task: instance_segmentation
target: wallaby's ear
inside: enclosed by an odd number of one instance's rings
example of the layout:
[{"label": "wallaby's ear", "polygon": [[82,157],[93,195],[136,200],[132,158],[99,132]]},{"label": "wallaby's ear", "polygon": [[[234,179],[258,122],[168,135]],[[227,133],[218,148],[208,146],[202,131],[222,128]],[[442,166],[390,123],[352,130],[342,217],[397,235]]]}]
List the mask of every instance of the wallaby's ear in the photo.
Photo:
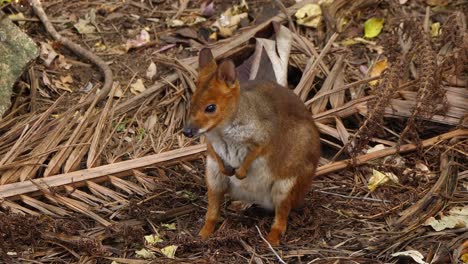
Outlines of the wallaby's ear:
[{"label": "wallaby's ear", "polygon": [[213,63],[216,65],[213,55],[210,49],[208,48],[203,48],[199,53],[199,69],[202,69],[208,65],[208,64]]},{"label": "wallaby's ear", "polygon": [[217,71],[217,76],[218,80],[222,80],[223,81],[231,88],[235,85],[237,80],[237,76],[235,67],[234,63],[230,60],[225,60],[227,61],[224,61],[218,66]]}]

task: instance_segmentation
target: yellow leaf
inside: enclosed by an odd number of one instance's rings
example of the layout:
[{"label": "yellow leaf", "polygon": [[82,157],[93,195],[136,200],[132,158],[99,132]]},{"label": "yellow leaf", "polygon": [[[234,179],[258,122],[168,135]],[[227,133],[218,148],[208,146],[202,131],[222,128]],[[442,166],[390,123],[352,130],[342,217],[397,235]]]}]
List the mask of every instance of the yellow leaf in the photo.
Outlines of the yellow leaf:
[{"label": "yellow leaf", "polygon": [[438,22],[431,24],[431,36],[434,37],[438,37],[440,34],[440,23]]},{"label": "yellow leaf", "polygon": [[460,258],[460,260],[464,263],[468,263],[468,253],[463,254]]},{"label": "yellow leaf", "polygon": [[137,79],[137,81],[135,83],[131,84],[130,91],[134,94],[138,94],[142,92],[146,89],[143,83],[142,79]]},{"label": "yellow leaf", "polygon": [[137,257],[145,259],[154,259],[156,256],[153,252],[148,250],[144,248],[140,250],[136,250],[135,253]]},{"label": "yellow leaf", "polygon": [[377,170],[373,169],[373,173],[368,183],[368,188],[371,192],[375,190],[378,186],[382,185],[390,181],[397,182],[398,182],[398,180],[397,176],[390,172],[388,172],[384,173]]},{"label": "yellow leaf", "polygon": [[174,258],[176,250],[177,250],[178,246],[172,245],[168,246],[167,246],[161,249],[161,253],[165,255],[166,257],[170,258]]},{"label": "yellow leaf", "polygon": [[144,236],[145,239],[147,243],[151,245],[161,242],[163,242],[163,238],[162,240],[158,235],[154,234],[152,234],[150,235]]},{"label": "yellow leaf", "polygon": [[[369,73],[370,77],[375,77],[381,75],[381,74],[388,66],[386,57],[385,59],[379,61],[375,63]],[[374,86],[378,84],[379,80],[374,80],[369,82],[370,85]]]},{"label": "yellow leaf", "polygon": [[322,11],[319,4],[307,4],[298,10],[295,15],[298,24],[303,25],[309,27],[317,28],[321,20],[322,15]]},{"label": "yellow leaf", "polygon": [[376,18],[375,17],[368,19],[364,24],[364,37],[369,38],[373,38],[377,36],[381,33],[383,27],[384,21],[384,19],[382,18]]},{"label": "yellow leaf", "polygon": [[164,223],[160,225],[163,227],[164,227],[169,230],[176,230],[176,225],[175,223],[169,224],[164,224]]}]

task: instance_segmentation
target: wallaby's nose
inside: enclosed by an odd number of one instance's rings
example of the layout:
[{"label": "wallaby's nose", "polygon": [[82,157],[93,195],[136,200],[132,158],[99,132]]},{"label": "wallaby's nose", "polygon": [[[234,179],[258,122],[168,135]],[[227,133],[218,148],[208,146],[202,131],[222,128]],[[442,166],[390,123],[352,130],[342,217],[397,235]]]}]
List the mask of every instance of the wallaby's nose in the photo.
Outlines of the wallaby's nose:
[{"label": "wallaby's nose", "polygon": [[196,134],[197,130],[197,129],[189,125],[183,128],[183,131],[182,131],[185,136],[190,138],[194,136]]}]

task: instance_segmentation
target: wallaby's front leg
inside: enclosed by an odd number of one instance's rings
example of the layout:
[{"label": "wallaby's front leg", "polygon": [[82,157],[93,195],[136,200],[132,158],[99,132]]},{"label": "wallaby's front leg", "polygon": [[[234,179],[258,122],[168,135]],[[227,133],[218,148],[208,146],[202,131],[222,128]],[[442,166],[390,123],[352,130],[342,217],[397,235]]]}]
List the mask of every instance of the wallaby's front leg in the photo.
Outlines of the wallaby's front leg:
[{"label": "wallaby's front leg", "polygon": [[231,176],[234,174],[234,167],[233,169],[230,165],[226,166],[221,158],[214,150],[211,144],[209,143],[207,143],[207,151],[210,156],[214,158],[217,164],[219,169],[224,175]]},{"label": "wallaby's front leg", "polygon": [[238,179],[244,179],[251,164],[256,158],[262,154],[263,154],[265,147],[261,146],[254,146],[249,152],[246,156],[243,162],[240,167],[236,169],[235,174]]}]

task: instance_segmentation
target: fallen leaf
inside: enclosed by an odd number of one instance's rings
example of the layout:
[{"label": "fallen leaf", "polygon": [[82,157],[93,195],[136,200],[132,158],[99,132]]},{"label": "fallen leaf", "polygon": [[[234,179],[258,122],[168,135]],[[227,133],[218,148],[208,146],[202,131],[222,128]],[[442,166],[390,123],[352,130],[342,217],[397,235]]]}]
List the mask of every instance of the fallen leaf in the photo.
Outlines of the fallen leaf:
[{"label": "fallen leaf", "polygon": [[166,257],[170,258],[174,258],[176,250],[177,250],[178,246],[172,245],[168,246],[167,246],[161,249],[161,253],[165,255]]},{"label": "fallen leaf", "polygon": [[397,183],[398,183],[398,179],[396,175],[390,172],[381,172],[377,170],[373,169],[373,173],[369,180],[368,184],[368,188],[371,192],[375,190],[378,187],[390,181]]},{"label": "fallen leaf", "polygon": [[145,30],[143,29],[139,32],[141,33],[137,35],[135,39],[133,39],[127,40],[126,44],[125,45],[126,51],[131,50],[129,49],[140,47],[144,45],[150,41],[150,36],[148,32]]},{"label": "fallen leaf", "polygon": [[407,250],[409,251],[405,251],[394,253],[390,256],[394,257],[401,256],[406,256],[412,258],[416,263],[421,264],[428,264],[428,263],[424,261],[424,257],[419,251],[413,250]]},{"label": "fallen leaf", "polygon": [[[385,69],[387,69],[388,65],[386,57],[385,59],[380,60],[374,64],[370,71],[369,76],[372,77],[380,76]],[[369,84],[372,86],[376,86],[379,82],[381,80],[374,80],[369,82]]]},{"label": "fallen leaf", "polygon": [[229,8],[221,14],[219,18],[212,24],[212,27],[217,28],[219,32],[218,32],[220,36],[225,37],[229,37],[233,35],[235,30],[237,29],[241,21],[248,18],[248,13],[247,13],[249,9],[247,4],[245,0],[243,0],[240,5],[235,5]]},{"label": "fallen leaf", "polygon": [[[8,16],[10,18],[8,19],[15,20],[19,20],[16,22],[20,25],[24,25],[26,21],[24,21],[25,17],[23,13],[20,12],[16,14],[12,14]],[[0,2],[1,4],[1,0]]]},{"label": "fallen leaf", "polygon": [[40,42],[41,49],[40,50],[40,58],[44,61],[44,65],[47,67],[50,67],[54,60],[59,56],[58,54],[49,43],[44,42]]},{"label": "fallen leaf", "polygon": [[136,95],[146,90],[146,89],[143,83],[142,79],[137,79],[135,83],[131,84],[130,89],[131,93],[135,94]]},{"label": "fallen leaf", "polygon": [[160,238],[159,235],[153,234],[145,236],[144,235],[145,240],[148,244],[153,245],[160,242],[163,242],[163,239]]},{"label": "fallen leaf", "polygon": [[58,55],[57,63],[60,68],[63,68],[68,70],[69,69],[73,66],[69,63],[67,61],[63,55]]},{"label": "fallen leaf", "polygon": [[460,258],[460,260],[464,263],[468,263],[468,253],[463,254]]},{"label": "fallen leaf", "polygon": [[440,231],[448,228],[453,229],[464,228],[468,226],[468,206],[463,207],[454,207],[448,211],[448,215],[441,215],[440,221],[433,217],[428,218],[424,224],[424,225],[432,227],[435,231]]},{"label": "fallen leaf", "polygon": [[409,0],[399,0],[399,4],[402,5],[403,5]]},{"label": "fallen leaf", "polygon": [[81,34],[90,34],[95,32],[96,30],[96,29],[91,23],[91,21],[88,15],[83,19],[80,18],[77,23],[74,24],[75,29]]},{"label": "fallen leaf", "polygon": [[367,154],[381,150],[385,149],[385,146],[382,144],[379,144],[375,145],[375,146],[371,148],[366,151]]},{"label": "fallen leaf", "polygon": [[151,131],[155,130],[156,125],[158,121],[158,117],[156,113],[153,113],[152,115],[148,117],[148,118],[145,122],[143,126],[146,130]]},{"label": "fallen leaf", "polygon": [[381,32],[383,28],[383,25],[385,20],[382,18],[376,18],[375,17],[368,19],[364,24],[364,37],[369,38],[373,38],[379,35]]},{"label": "fallen leaf", "polygon": [[177,228],[176,229],[176,225],[175,223],[167,224],[163,224],[165,223],[161,224],[161,226],[169,230],[176,230]]},{"label": "fallen leaf", "polygon": [[136,250],[135,253],[138,258],[148,259],[152,259],[156,258],[156,257],[155,253],[144,248],[140,250]]},{"label": "fallen leaf", "polygon": [[205,1],[201,4],[200,9],[200,11],[201,15],[205,17],[209,17],[213,16],[215,12],[214,7],[214,1]]},{"label": "fallen leaf", "polygon": [[440,36],[440,26],[441,26],[439,22],[435,22],[437,23],[432,23],[431,26],[431,35],[432,37],[436,37]]},{"label": "fallen leaf", "polygon": [[152,61],[149,66],[146,72],[146,77],[150,80],[151,80],[155,77],[157,72],[157,68],[156,64]]},{"label": "fallen leaf", "polygon": [[199,16],[192,16],[194,15],[190,16],[182,17],[178,19],[171,19],[167,20],[167,24],[169,27],[173,27],[192,26],[201,23],[206,21],[207,20],[203,17]]},{"label": "fallen leaf", "polygon": [[69,92],[73,92],[71,88],[70,89],[70,84],[73,83],[73,79],[70,74],[65,76],[61,76],[59,79],[61,80],[54,80],[54,85],[58,88],[62,90],[68,91]]},{"label": "fallen leaf", "polygon": [[321,20],[322,16],[322,11],[320,5],[316,4],[307,4],[298,10],[295,14],[296,19],[298,24],[303,25],[309,27],[317,28]]},{"label": "fallen leaf", "polygon": [[280,26],[277,31],[275,36],[275,40],[273,40],[262,38],[256,38],[257,42],[254,54],[254,59],[252,63],[252,67],[250,73],[249,80],[255,80],[261,67],[263,67],[266,65],[261,65],[261,57],[264,49],[271,64],[276,80],[280,85],[287,86],[288,61],[292,43],[292,35],[288,28],[284,26]]}]

